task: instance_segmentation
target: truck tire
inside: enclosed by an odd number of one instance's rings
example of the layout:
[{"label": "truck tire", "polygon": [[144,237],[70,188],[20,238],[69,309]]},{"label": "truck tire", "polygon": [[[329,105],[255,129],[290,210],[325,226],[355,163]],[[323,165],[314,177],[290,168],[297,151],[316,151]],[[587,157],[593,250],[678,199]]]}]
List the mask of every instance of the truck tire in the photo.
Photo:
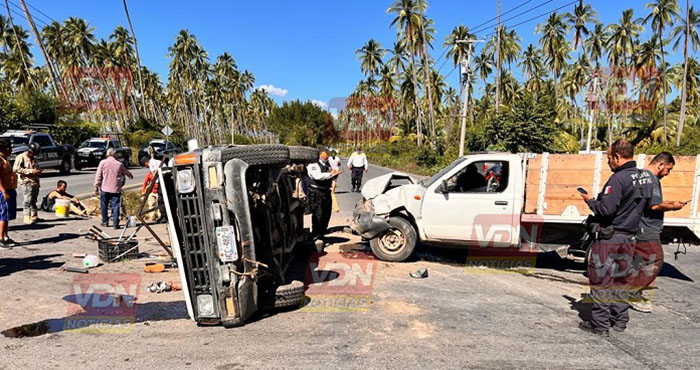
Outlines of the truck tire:
[{"label": "truck tire", "polygon": [[370,240],[370,246],[373,253],[381,260],[395,262],[403,262],[410,258],[413,254],[417,241],[417,234],[415,229],[409,221],[402,217],[391,217],[388,222],[393,227],[374,238]]},{"label": "truck tire", "polygon": [[263,308],[269,309],[273,308],[277,309],[295,307],[300,307],[303,300],[304,292],[305,288],[304,283],[298,280],[294,280],[290,284],[278,286],[273,295],[268,296],[263,303]]},{"label": "truck tire", "polygon": [[83,167],[81,166],[83,165],[78,164],[77,160],[74,164],[74,167],[76,171],[81,171]]},{"label": "truck tire", "polygon": [[314,148],[299,146],[290,146],[289,149],[290,155],[290,159],[292,163],[298,163],[302,164],[315,163],[319,158],[319,151]]},{"label": "truck tire", "polygon": [[252,166],[260,166],[283,167],[290,163],[290,153],[287,146],[276,144],[262,144],[258,145],[252,145],[240,146],[228,148],[222,151],[222,163],[232,159],[240,159]]},{"label": "truck tire", "polygon": [[71,170],[71,162],[70,158],[63,158],[63,159],[59,168],[60,174],[65,175],[70,174]]}]

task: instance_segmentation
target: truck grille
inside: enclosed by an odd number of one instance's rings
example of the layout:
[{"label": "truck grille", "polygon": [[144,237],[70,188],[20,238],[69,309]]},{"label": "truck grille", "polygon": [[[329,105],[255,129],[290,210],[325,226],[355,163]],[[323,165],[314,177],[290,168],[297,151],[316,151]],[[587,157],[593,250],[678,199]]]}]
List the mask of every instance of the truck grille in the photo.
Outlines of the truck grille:
[{"label": "truck grille", "polygon": [[185,242],[185,248],[183,255],[185,262],[189,265],[186,269],[190,288],[194,296],[204,293],[211,293],[211,285],[209,271],[207,266],[207,262],[209,257],[206,247],[205,238],[205,232],[206,228],[204,224],[203,214],[199,197],[196,192],[188,194],[178,194],[178,207],[182,223],[182,238]]}]

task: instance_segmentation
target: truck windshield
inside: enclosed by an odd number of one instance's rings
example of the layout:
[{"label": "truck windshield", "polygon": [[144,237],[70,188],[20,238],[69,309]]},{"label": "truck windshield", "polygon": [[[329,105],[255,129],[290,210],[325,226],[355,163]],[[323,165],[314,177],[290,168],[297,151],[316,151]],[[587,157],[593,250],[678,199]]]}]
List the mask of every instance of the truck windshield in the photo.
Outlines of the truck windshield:
[{"label": "truck windshield", "polygon": [[107,142],[105,141],[86,141],[81,144],[80,148],[102,148],[102,149],[106,148]]},{"label": "truck windshield", "polygon": [[28,143],[29,139],[28,137],[22,136],[3,136],[3,138],[8,139],[10,140],[11,146],[25,145]]},{"label": "truck windshield", "polygon": [[426,188],[430,186],[441,178],[447,173],[465,160],[466,160],[466,157],[460,157],[452,163],[431,177],[422,181],[421,180],[421,185]]}]

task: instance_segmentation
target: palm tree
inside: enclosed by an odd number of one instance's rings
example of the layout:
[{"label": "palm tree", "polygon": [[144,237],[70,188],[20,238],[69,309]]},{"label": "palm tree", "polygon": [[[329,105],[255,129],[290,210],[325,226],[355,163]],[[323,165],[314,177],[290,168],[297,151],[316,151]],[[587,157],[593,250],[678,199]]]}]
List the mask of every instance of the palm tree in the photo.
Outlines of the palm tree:
[{"label": "palm tree", "polygon": [[356,50],[357,59],[361,61],[361,69],[364,74],[368,76],[372,76],[376,75],[383,64],[382,60],[386,52],[376,40],[371,39],[360,49]]},{"label": "palm tree", "polygon": [[[679,15],[679,8],[676,0],[658,0],[646,4],[646,8],[651,10],[650,14],[643,20],[644,25],[651,22],[652,29],[656,36],[655,40],[658,42],[661,58],[661,65],[665,66],[664,39],[664,30],[667,25],[671,26]],[[668,132],[667,123],[667,104],[666,99],[667,95],[664,68],[661,68],[661,72],[660,77],[663,89],[663,131],[664,135],[663,140],[666,141]]]},{"label": "palm tree", "polygon": [[553,11],[544,24],[541,24],[536,27],[536,32],[541,34],[539,42],[542,46],[542,52],[545,59],[545,62],[552,71],[555,83],[559,78],[563,69],[565,68],[569,53],[569,48],[565,38],[568,27],[564,21],[564,16]]},{"label": "palm tree", "polygon": [[394,43],[392,50],[386,50],[392,54],[392,55],[386,63],[391,69],[394,74],[394,79],[398,81],[399,77],[400,71],[405,70],[407,61],[406,55],[406,51],[405,42],[399,40]]},{"label": "palm tree", "polygon": [[609,53],[609,61],[612,67],[623,67],[627,66],[628,60],[634,53],[635,49],[634,44],[639,34],[644,28],[634,21],[633,9],[624,10],[619,24],[612,24],[608,26],[608,30],[609,36],[607,46]]},{"label": "palm tree", "polygon": [[[453,67],[456,67],[461,61],[466,60],[467,55],[471,46],[471,43],[465,41],[471,40],[476,38],[475,34],[470,33],[468,27],[461,25],[455,27],[450,34],[446,36],[443,45],[443,47],[449,48],[446,55],[446,59],[452,58]],[[462,73],[460,73],[460,96],[462,95],[462,91],[464,87]]]},{"label": "palm tree", "polygon": [[486,81],[488,77],[493,71],[494,66],[494,62],[492,56],[488,53],[482,50],[480,54],[476,56],[474,60],[475,70],[475,74],[478,73],[480,77],[483,81],[484,85],[486,85]]},{"label": "palm tree", "polygon": [[387,13],[395,13],[395,17],[389,26],[396,26],[405,39],[405,43],[409,45],[411,57],[411,72],[412,84],[414,93],[412,94],[414,99],[416,115],[416,129],[418,146],[422,146],[422,123],[420,106],[417,93],[415,88],[418,84],[416,73],[415,60],[416,52],[415,48],[420,26],[423,20],[422,14],[428,6],[424,0],[398,0],[387,9]]},{"label": "palm tree", "polygon": [[568,12],[566,16],[574,31],[572,43],[572,49],[577,50],[579,45],[582,45],[584,41],[584,36],[589,36],[589,30],[586,25],[591,22],[596,23],[597,21],[597,13],[589,3],[584,5],[583,0],[580,0],[578,4],[575,6],[573,14]]},{"label": "palm tree", "polygon": [[[26,18],[35,37],[36,42],[39,46],[44,58],[49,71],[51,77],[54,94],[54,96],[58,97],[60,91],[63,97],[67,100],[67,96],[65,91],[62,87],[58,78],[58,75],[53,66],[53,61],[48,57],[48,53],[44,47],[39,33],[34,22],[33,18],[27,8],[24,0],[20,0],[21,5]],[[8,14],[9,12],[9,5],[8,7]],[[7,0],[6,3],[7,6]]]},{"label": "palm tree", "polygon": [[536,48],[531,44],[529,44],[525,51],[522,59],[518,64],[522,69],[523,73],[525,73],[527,81],[531,80],[534,76],[539,74],[539,69],[541,65],[541,59],[540,50]]},{"label": "palm tree", "polygon": [[676,40],[673,47],[674,51],[678,48],[683,38],[684,71],[682,80],[683,82],[681,90],[681,106],[676,139],[676,146],[680,146],[686,111],[687,90],[688,68],[689,60],[688,51],[690,42],[694,52],[700,45],[700,37],[697,30],[700,29],[700,12],[695,12],[689,0],[687,0],[686,9],[686,19],[673,29],[671,33],[671,38]]}]

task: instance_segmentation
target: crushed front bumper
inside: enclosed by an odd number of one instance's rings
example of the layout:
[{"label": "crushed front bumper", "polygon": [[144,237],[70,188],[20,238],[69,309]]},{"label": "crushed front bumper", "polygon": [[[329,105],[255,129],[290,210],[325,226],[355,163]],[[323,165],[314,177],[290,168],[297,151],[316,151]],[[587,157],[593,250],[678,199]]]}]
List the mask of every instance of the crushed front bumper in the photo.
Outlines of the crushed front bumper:
[{"label": "crushed front bumper", "polygon": [[372,239],[391,228],[391,226],[388,222],[386,217],[378,216],[373,212],[372,207],[371,200],[367,200],[359,203],[356,206],[353,213],[353,217],[350,223],[351,230],[360,235],[365,239]]}]

